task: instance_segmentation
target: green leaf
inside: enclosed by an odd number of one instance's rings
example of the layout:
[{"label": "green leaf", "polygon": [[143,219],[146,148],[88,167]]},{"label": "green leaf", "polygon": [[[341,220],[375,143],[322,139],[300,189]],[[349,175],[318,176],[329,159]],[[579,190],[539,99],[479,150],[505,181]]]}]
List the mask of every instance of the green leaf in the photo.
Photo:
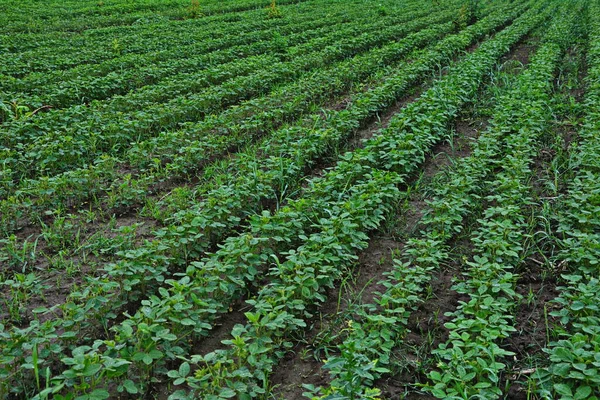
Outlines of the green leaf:
[{"label": "green leaf", "polygon": [[585,308],[585,304],[583,302],[579,301],[574,301],[571,306],[571,309],[577,311],[581,310]]},{"label": "green leaf", "polygon": [[556,383],[558,384],[554,384],[554,388],[557,393],[563,396],[567,396],[571,397],[573,396],[571,388],[568,385],[560,383]]},{"label": "green leaf", "polygon": [[470,381],[475,378],[476,374],[475,372],[470,372],[472,373],[465,374],[465,375],[461,377],[461,379],[463,382],[467,382]]},{"label": "green leaf", "polygon": [[573,353],[572,355],[567,349],[560,347],[553,352],[552,356],[558,357],[561,361],[567,361],[572,362],[574,359]]},{"label": "green leaf", "polygon": [[152,349],[148,354],[153,359],[159,359],[163,357],[163,353],[160,351],[156,349]]},{"label": "green leaf", "polygon": [[102,367],[101,365],[97,364],[93,364],[91,365],[87,365],[80,374],[83,376],[89,377],[95,375]]},{"label": "green leaf", "polygon": [[551,369],[552,374],[557,375],[563,378],[567,376],[571,368],[570,364],[566,363],[559,363],[554,365]]},{"label": "green leaf", "polygon": [[581,386],[576,390],[574,398],[578,400],[588,399],[592,392],[592,390],[590,386]]},{"label": "green leaf", "polygon": [[175,386],[183,384],[186,380],[185,378],[178,378],[173,381],[173,385],[175,385]]},{"label": "green leaf", "polygon": [[185,326],[191,326],[195,325],[195,323],[192,319],[188,318],[185,318],[181,320],[180,323]]},{"label": "green leaf", "polygon": [[190,367],[189,363],[185,362],[181,364],[179,370],[179,375],[182,377],[186,377],[189,373],[190,371]]},{"label": "green leaf", "polygon": [[87,396],[91,400],[104,400],[109,398],[110,396],[109,392],[103,389],[96,389]]},{"label": "green leaf", "polygon": [[233,398],[236,394],[232,389],[228,388],[224,388],[220,391],[219,396],[219,397],[224,398]]},{"label": "green leaf", "polygon": [[138,390],[133,381],[132,381],[128,379],[124,381],[123,385],[127,392],[131,394],[135,394],[138,393]]},{"label": "green leaf", "polygon": [[435,371],[431,371],[429,375],[431,379],[435,382],[441,381],[441,374],[439,372]]}]

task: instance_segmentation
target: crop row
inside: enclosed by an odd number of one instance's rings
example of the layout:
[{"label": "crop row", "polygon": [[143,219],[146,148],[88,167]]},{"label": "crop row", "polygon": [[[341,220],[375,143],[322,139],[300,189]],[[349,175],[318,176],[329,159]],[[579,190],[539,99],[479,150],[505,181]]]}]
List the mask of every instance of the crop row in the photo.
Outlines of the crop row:
[{"label": "crop row", "polygon": [[[19,105],[31,108],[46,107],[60,108],[76,104],[123,94],[147,85],[156,85],[155,91],[168,91],[168,86],[181,81],[177,86],[184,93],[187,86],[202,69],[213,68],[227,62],[241,62],[243,58],[255,55],[273,54],[280,58],[289,58],[310,47],[297,45],[310,39],[309,43],[316,49],[335,44],[337,40],[341,40],[405,21],[425,15],[424,11],[412,13],[409,8],[406,14],[381,19],[373,23],[371,15],[353,17],[352,21],[347,20],[349,14],[332,15],[331,11],[325,18],[318,18],[313,13],[303,24],[301,18],[296,18],[293,24],[262,29],[226,26],[226,31],[251,31],[243,36],[238,34],[219,38],[216,31],[210,38],[189,46],[179,46],[174,50],[168,50],[147,54],[118,57],[102,63],[93,65],[85,65],[66,71],[32,74],[23,79],[6,84],[4,98],[11,99]],[[30,94],[19,93],[24,91],[32,92]],[[168,94],[162,94],[163,99]],[[144,93],[137,93],[138,97]]]},{"label": "crop row", "polygon": [[[332,133],[330,126],[335,126],[340,117],[328,119],[315,115],[308,122],[281,129],[268,136],[265,141],[243,153],[239,154],[225,166],[226,171],[213,174],[212,179],[197,190],[202,193],[203,200],[200,205],[196,205],[171,222],[170,233],[160,235],[162,248],[166,250],[178,248],[184,259],[191,253],[197,253],[202,249],[210,248],[210,244],[237,225],[232,225],[237,218],[255,210],[260,204],[260,197],[272,197],[274,191],[285,181],[288,188],[293,187],[287,179],[296,174],[300,174],[307,161],[302,162],[298,159],[281,161],[285,154],[299,154],[299,149],[293,149],[297,144],[303,149],[302,160],[308,160],[321,154],[332,144],[340,141],[359,122],[349,123],[347,116],[342,126]],[[324,91],[346,90],[352,84],[357,84],[366,76],[373,73],[392,59],[388,57],[369,57],[379,52],[376,50],[360,58],[348,60],[341,65],[334,65],[324,76],[314,75],[319,80],[308,86],[315,90]],[[405,87],[443,60],[438,53],[437,58],[433,57],[426,58],[426,63],[417,62],[415,67],[400,69],[407,72],[412,72],[405,77]],[[394,44],[395,53],[387,52],[388,56],[394,54],[396,58],[408,53],[423,36],[418,33]],[[198,237],[184,234],[181,230],[182,225],[196,232],[201,226],[188,226],[193,221],[197,221],[197,214],[204,215],[207,230],[211,225],[210,234],[202,240]],[[291,102],[297,101],[304,85],[296,85],[287,91],[293,95]],[[211,157],[210,150],[212,145],[207,139],[206,150],[198,153],[207,159]],[[433,28],[433,36],[430,30],[423,31],[432,39],[436,38],[441,31],[437,28]],[[301,141],[308,128],[314,137],[308,143]],[[257,168],[264,172],[265,176],[255,177]],[[320,143],[316,140],[318,137],[331,139]],[[275,154],[274,158],[261,156],[259,154]],[[285,171],[291,171],[292,176],[286,175]],[[136,189],[141,189],[139,184],[135,184]],[[179,198],[177,206],[182,206]],[[181,248],[185,242],[191,243]],[[291,180],[296,181],[299,177]]]},{"label": "crop row", "polygon": [[[54,16],[41,14],[37,19],[32,18],[26,19],[21,18],[25,15],[21,2],[17,5],[3,4],[8,11],[2,15],[9,21],[4,22],[4,31],[10,35],[15,33],[26,32],[44,34],[51,34],[55,32],[80,32],[90,29],[120,25],[131,25],[145,18],[153,19],[158,14],[173,19],[177,19],[193,17],[189,12],[189,4],[183,4],[178,0],[157,3],[151,0],[147,0],[146,4],[139,2],[132,4],[129,12],[123,12],[122,4],[116,4],[109,8],[105,8],[96,1],[89,1],[86,8],[81,8],[71,15],[80,15],[76,18],[65,18],[65,14],[58,14]],[[256,9],[263,9],[267,4],[260,0],[242,0],[231,3],[224,7],[218,2],[212,7],[204,7],[199,11],[203,14],[214,14],[240,12]],[[277,0],[277,4],[281,5],[301,3],[307,0]]]},{"label": "crop row", "polygon": [[[35,48],[28,48],[27,43],[34,34],[26,32],[21,32],[16,36],[22,36],[26,41],[25,45],[12,50],[12,55],[21,59],[31,56],[38,56],[44,59],[52,56],[52,49],[56,49],[57,54],[65,57],[77,57],[77,49],[69,46],[85,44],[105,46],[113,37],[132,46],[123,50],[127,52],[146,52],[148,48],[153,48],[156,44],[150,39],[161,41],[165,38],[174,38],[174,44],[181,45],[178,41],[186,31],[192,34],[200,34],[199,38],[203,39],[207,38],[208,30],[215,29],[218,36],[223,34],[220,27],[228,25],[234,28],[240,23],[250,26],[250,19],[254,18],[254,26],[258,27],[273,24],[290,22],[276,19],[258,18],[265,15],[258,9],[252,9],[245,12],[226,12],[208,16],[204,15],[201,20],[193,19],[174,20],[155,13],[155,19],[142,20],[138,23],[124,26],[117,25],[94,29],[89,29],[80,33],[57,32],[53,34],[35,35],[36,43]],[[317,11],[325,5],[319,1],[303,2],[293,7],[285,7],[288,14],[293,18]],[[81,48],[82,56],[92,55],[95,51],[99,57],[105,56],[96,49]],[[159,38],[153,33],[156,29],[165,30]],[[97,60],[98,56],[92,56],[89,60]],[[137,37],[141,41],[137,43],[132,43]],[[123,8],[123,4],[116,6]],[[121,15],[125,14],[122,9]]]},{"label": "crop row", "polygon": [[[131,274],[142,277],[146,285],[160,276],[166,265],[149,275],[143,265],[144,262],[160,265],[165,254],[170,261],[171,268],[211,247],[232,229],[240,224],[241,218],[259,208],[265,198],[275,201],[274,197],[282,197],[293,191],[306,165],[328,151],[330,147],[337,148],[345,135],[360,122],[351,122],[345,114],[345,121],[338,117],[329,121],[312,118],[306,123],[280,130],[268,137],[266,142],[238,155],[225,170],[211,173],[211,183],[202,185],[201,204],[190,207],[170,223],[170,227],[160,231],[157,242],[148,244],[128,256],[133,258],[111,273],[116,274],[120,280],[132,278]],[[413,68],[399,69],[408,73],[404,78],[405,84],[396,90],[401,90],[417,80],[429,69],[433,68],[444,59],[439,54],[434,58],[427,59],[426,65],[420,62]],[[355,73],[368,72],[367,66],[348,62],[340,73],[348,72],[348,77],[361,77]],[[62,225],[64,218],[57,218],[55,227],[51,226],[43,229],[44,236],[65,234]],[[408,39],[396,43],[408,50],[415,42]],[[176,197],[169,208],[176,209],[181,205],[181,199]],[[335,125],[336,119],[341,125],[334,130],[326,125],[330,122]],[[95,234],[94,244],[103,239]],[[262,154],[274,154],[277,156],[265,158]],[[303,138],[307,134],[311,134],[310,141]],[[126,294],[130,297],[132,288],[128,288]],[[375,69],[380,61],[369,66]],[[362,61],[375,61],[367,57]],[[197,231],[204,228],[202,235]]]},{"label": "crop row", "polygon": [[[57,31],[64,32],[80,32],[87,29],[122,24],[130,24],[141,18],[150,16],[160,11],[163,7],[167,9],[179,6],[176,1],[169,1],[162,4],[149,1],[131,5],[128,11],[122,9],[115,13],[113,8],[113,15],[104,15],[103,8],[96,3],[89,2],[85,8],[91,14],[84,18],[65,18],[66,14],[76,15],[76,5],[72,3],[58,9],[62,11],[62,16],[57,9],[53,13],[54,8],[29,7],[9,2],[3,3],[4,12],[2,20],[5,36],[19,34],[25,32],[30,33],[51,34]],[[27,14],[28,18],[24,18]]]},{"label": "crop row", "polygon": [[[56,47],[57,51],[68,54],[70,45],[78,47],[87,44],[104,46],[116,39],[125,43],[131,43],[136,36],[151,36],[158,31],[167,31],[172,29],[174,33],[199,29],[200,25],[221,35],[219,26],[228,26],[232,28],[242,25],[253,26],[257,29],[287,23],[286,19],[290,16],[300,16],[306,13],[318,12],[318,8],[323,8],[325,3],[318,0],[301,2],[288,6],[283,6],[286,18],[265,18],[265,11],[259,7],[242,12],[224,12],[211,15],[205,15],[200,19],[173,18],[163,13],[150,12],[139,16],[136,21],[122,24],[118,24],[95,28],[91,26],[81,32],[73,32],[61,31],[38,33],[24,31],[14,34],[0,35],[0,48],[6,48],[6,53],[13,53],[17,56],[23,52],[50,51],[44,49]],[[326,7],[339,7],[340,3],[327,2]],[[394,6],[384,1],[385,7]],[[408,3],[407,7],[412,7],[412,3]],[[251,31],[253,29],[247,29],[243,32]],[[252,19],[253,25],[248,25]],[[367,14],[373,10],[366,10]],[[183,6],[176,9],[182,10]],[[69,51],[74,52],[72,47]]]},{"label": "crop row", "polygon": [[[331,17],[331,26],[339,22],[353,20],[355,11],[345,11],[338,6],[330,5],[326,7],[312,7],[294,8],[289,19],[262,20],[253,13],[248,13],[238,22],[214,24],[196,24],[180,30],[167,28],[165,34],[158,36],[156,34],[136,35],[130,38],[115,37],[98,41],[89,40],[80,51],[70,54],[73,48],[67,46],[63,52],[51,47],[47,56],[39,51],[6,58],[5,65],[0,66],[0,72],[16,78],[7,77],[3,87],[4,91],[14,88],[29,88],[28,84],[33,83],[37,80],[49,79],[56,82],[61,78],[76,77],[83,74],[94,76],[110,67],[117,70],[125,68],[129,65],[144,66],[151,62],[181,59],[187,55],[200,55],[207,50],[214,50],[227,46],[251,43],[259,39],[276,39],[274,32],[284,35],[288,32],[301,32],[305,30],[328,25],[325,21],[327,16]],[[377,14],[372,10],[366,12],[367,16]],[[176,53],[173,49],[179,49],[180,53]],[[243,40],[236,42],[235,37]]]},{"label": "crop row", "polygon": [[[186,47],[144,55],[127,56],[94,66],[85,66],[71,70],[68,76],[63,72],[55,74],[39,74],[20,81],[20,87],[39,87],[38,92],[31,97],[23,96],[17,97],[18,104],[36,107],[73,105],[91,99],[100,99],[128,92],[133,89],[148,85],[157,85],[136,91],[134,95],[141,99],[156,92],[161,93],[159,98],[166,99],[173,90],[168,87],[173,86],[179,90],[178,95],[182,95],[192,90],[195,81],[202,82],[203,68],[222,68],[224,63],[240,62],[242,58],[258,55],[272,54],[280,61],[288,60],[304,53],[334,45],[339,41],[346,41],[348,37],[354,37],[425,16],[427,11],[415,11],[396,17],[382,18],[376,22],[369,21],[373,17],[355,18],[350,22],[344,22],[348,15],[341,14],[337,17],[330,15],[320,19],[313,15],[304,23],[297,21],[292,25],[263,30],[258,30],[246,35],[235,35],[222,39],[212,39]],[[105,105],[93,103],[94,108]],[[143,108],[145,104],[138,104],[139,108]]]},{"label": "crop row", "polygon": [[[58,53],[67,56],[74,56],[77,50],[90,51],[90,49],[81,49],[80,46],[91,45],[104,47],[115,39],[122,43],[130,44],[140,51],[144,50],[134,43],[136,36],[145,39],[151,37],[159,30],[164,30],[166,35],[178,35],[186,31],[195,33],[205,39],[209,37],[207,31],[214,30],[217,37],[224,35],[223,27],[237,28],[241,26],[247,28],[240,31],[246,32],[257,29],[289,23],[291,21],[264,18],[264,10],[251,10],[241,13],[220,13],[202,18],[200,24],[198,19],[189,19],[175,20],[156,13],[140,17],[138,21],[130,25],[117,25],[87,30],[83,32],[60,32],[38,34],[25,32],[17,34],[0,36],[0,41],[13,56],[21,58],[24,53],[33,55],[38,54],[49,56],[51,48],[55,48]],[[302,2],[290,8],[288,13],[295,17],[299,17],[307,13],[313,13],[324,6],[318,1]],[[130,47],[124,51],[131,51]]]},{"label": "crop row", "polygon": [[[128,54],[93,64],[84,64],[71,69],[30,74],[22,79],[7,80],[3,85],[4,98],[30,108],[49,106],[59,108],[125,93],[140,87],[161,82],[165,77],[185,79],[187,75],[175,76],[181,74],[190,74],[188,79],[206,67],[213,67],[242,58],[266,53],[284,56],[283,45],[292,47],[285,50],[292,55],[296,45],[312,39],[318,43],[315,38],[326,36],[334,29],[342,30],[349,34],[353,32],[344,26],[365,26],[370,17],[353,18],[351,23],[347,22],[348,14],[340,12],[334,13],[329,10],[328,16],[319,18],[320,14],[312,13],[304,17],[296,17],[294,23],[278,24],[257,24],[255,20],[234,26],[226,25],[211,32],[210,38],[200,41],[195,38],[191,44],[175,46],[161,46],[159,51],[151,51],[141,54]],[[248,32],[243,35],[231,34],[232,30],[238,32]],[[21,117],[13,114],[12,118]]]},{"label": "crop row", "polygon": [[[373,305],[358,311],[363,323],[352,323],[349,336],[339,347],[341,355],[328,360],[326,366],[334,378],[331,388],[321,391],[328,395],[335,394],[336,398],[365,398],[379,393],[369,388],[375,379],[388,369],[389,357],[396,344],[407,332],[406,326],[410,315],[423,300],[424,287],[431,279],[431,271],[437,269],[448,256],[448,240],[463,229],[462,223],[468,215],[471,219],[478,210],[475,206],[485,191],[497,192],[484,200],[497,206],[486,210],[479,229],[474,236],[476,254],[470,281],[456,287],[457,291],[471,296],[471,301],[463,304],[455,314],[455,320],[446,326],[451,329],[449,342],[440,346],[442,372],[432,372],[430,376],[435,386],[428,387],[437,398],[470,398],[475,395],[493,398],[499,395],[497,370],[504,366],[497,361],[505,352],[493,344],[493,340],[511,331],[509,315],[499,315],[499,311],[505,311],[509,308],[504,301],[497,302],[498,293],[516,296],[511,286],[515,275],[503,270],[501,279],[492,278],[492,285],[484,280],[507,267],[506,258],[518,261],[522,239],[519,235],[527,230],[524,216],[520,215],[520,209],[528,203],[528,187],[509,180],[507,175],[521,173],[525,178],[529,172],[527,165],[535,151],[534,140],[543,132],[545,125],[540,122],[549,120],[548,110],[544,107],[560,48],[553,42],[543,45],[533,60],[530,69],[519,78],[517,87],[507,95],[503,96],[495,112],[492,127],[478,139],[472,155],[459,163],[448,184],[439,188],[422,223],[426,226],[424,236],[409,241],[404,251],[410,261],[405,263],[396,260],[396,268],[384,284],[387,289]],[[517,219],[522,226],[516,227],[506,215]],[[498,172],[499,167],[502,172],[488,182],[492,171]],[[565,25],[557,25],[560,32],[564,34]],[[531,104],[531,108],[523,110],[522,104]],[[510,201],[519,203],[521,207],[517,208]],[[505,237],[512,243],[502,242]]]},{"label": "crop row", "polygon": [[[95,289],[91,288],[87,291],[83,291],[80,295],[85,296],[87,292],[88,299],[86,302],[79,307],[75,306],[65,308],[64,311],[70,314],[65,322],[73,321],[72,325],[67,325],[68,329],[68,332],[63,333],[63,340],[67,340],[68,344],[68,338],[77,336],[72,329],[76,331],[81,327],[82,323],[89,315],[85,314],[95,309],[103,309],[103,303],[111,301],[103,296],[103,291],[114,291],[115,287],[119,287],[118,283],[113,284],[107,283],[106,287],[98,286]],[[124,323],[118,332],[124,332],[117,335],[118,337],[122,336],[126,344],[129,340],[131,344],[126,346],[122,349],[119,349],[122,357],[129,351],[131,350],[131,345],[138,346],[140,351],[135,351],[134,354],[141,353],[142,355],[136,357],[142,357],[143,353],[147,355],[144,359],[152,361],[151,349],[147,348],[148,341],[141,340],[139,341],[133,339],[140,337],[148,337],[150,342],[154,342],[155,335],[157,332],[156,327],[160,326],[160,323],[156,323],[150,324],[152,328],[144,329],[137,329],[141,326],[145,326],[135,323]],[[398,94],[397,91],[403,89],[401,84],[403,77],[397,77],[395,83],[391,79],[387,88],[387,92],[380,92],[380,94],[369,99],[367,96],[363,101],[359,103],[364,111],[362,113],[370,114],[375,111],[385,103],[389,104]],[[42,342],[50,339],[43,339],[47,337],[51,337],[56,334],[57,327],[62,326],[57,321],[50,323],[38,324],[34,322],[30,327],[22,330],[16,329],[8,335],[17,335],[13,338],[26,336],[30,337],[38,337]],[[195,320],[189,317],[179,318],[174,316],[170,319],[170,323],[177,323],[178,328],[179,330],[184,329],[190,333],[197,329],[199,334],[206,331],[207,326],[198,319],[196,318],[199,324],[194,323],[194,326],[186,328],[186,324]],[[446,52],[450,51],[452,53],[462,47],[466,47],[470,41],[475,38],[476,29],[471,29],[469,34],[463,34],[464,38],[460,41],[453,43],[449,41],[448,45],[453,44]],[[293,238],[298,236],[289,232],[282,232],[282,236],[268,235],[268,240],[266,236],[262,236],[269,241],[275,240],[274,245],[284,245],[288,239],[284,238]],[[143,265],[144,272],[150,272],[149,270],[155,268],[160,270],[161,266],[160,265],[165,262],[165,258],[156,257],[155,261],[149,262],[140,262],[140,269]],[[180,299],[184,296],[177,292],[186,289],[192,299],[194,298],[198,299],[199,298],[191,291],[192,287],[182,286],[174,282],[170,285],[176,290],[171,295],[175,296]],[[20,345],[11,349],[3,349],[7,352],[3,354],[14,354],[18,357],[13,360],[17,363],[13,365],[18,365],[20,357],[27,357],[26,353],[22,352],[28,348],[22,349]],[[167,297],[164,304],[162,300],[151,296],[150,302],[158,302],[156,307],[151,307],[148,309],[156,309],[160,314],[164,314],[164,311],[160,311],[164,306],[166,304],[171,304],[171,298]],[[225,244],[224,249],[228,248],[233,253],[228,257],[232,257],[237,254],[244,259],[244,251],[238,246],[231,246]],[[44,346],[44,351],[41,356],[44,360],[51,356],[51,352],[61,352],[63,348],[48,348]],[[262,221],[267,217],[258,217],[254,220],[254,224],[258,227],[263,227],[263,229],[268,229],[268,221]],[[159,339],[163,344],[161,348],[165,349],[169,342],[178,338],[168,334],[167,336]],[[130,283],[135,283],[140,279],[128,273],[123,277],[128,278],[131,276],[131,280],[123,282],[122,287],[126,288]],[[479,29],[478,36],[483,34],[494,26],[486,27],[486,23],[481,23]],[[248,235],[243,235],[239,238],[242,243],[247,242],[246,245],[250,244]],[[257,254],[256,251],[260,252],[261,248],[256,248],[258,243],[253,243],[254,249],[248,254]],[[129,334],[129,336],[125,335],[127,332],[127,326],[136,329],[134,333]],[[287,222],[288,229],[298,229],[294,223],[288,223]],[[502,23],[502,21],[509,17],[496,18],[496,24]],[[309,226],[311,222],[308,215],[303,217],[303,218]],[[146,363],[140,359],[135,363],[141,366],[146,365]],[[176,302],[186,309],[186,302],[180,301]],[[144,318],[145,313],[136,314],[135,318]],[[192,312],[197,313],[192,309],[188,310],[180,310],[181,313],[185,312],[192,313]],[[346,117],[349,121],[352,116],[351,113],[345,112]],[[287,225],[282,222],[277,229],[283,229]],[[193,266],[189,271],[194,275],[196,274],[196,270]],[[325,209],[322,207],[317,207],[318,212],[323,213]],[[198,274],[199,272],[208,268],[203,266],[202,268],[197,268]],[[143,258],[143,252],[140,252],[137,257]],[[164,353],[160,352],[160,358],[166,357]],[[328,199],[325,195],[327,191],[323,193],[323,200]],[[265,233],[275,233],[272,229]],[[196,291],[204,288],[200,287],[195,287]],[[443,49],[439,48],[438,51],[439,54]],[[257,261],[261,260],[262,256],[255,260]],[[177,335],[181,337],[186,337],[186,335]],[[157,353],[153,351],[152,355],[157,355]],[[166,331],[159,329],[163,334]],[[136,257],[132,252],[131,257]],[[234,274],[232,274],[230,279],[233,279]],[[204,289],[215,290],[207,287]],[[228,241],[232,244],[236,241]],[[152,267],[148,269],[148,265],[152,265]],[[436,53],[432,53],[431,56],[436,55]],[[193,300],[189,305],[194,304]],[[491,21],[487,21],[488,26]],[[226,289],[227,285],[222,288]],[[204,317],[210,316],[210,312],[209,314]],[[453,46],[455,50],[451,50]],[[296,213],[292,213],[297,217]],[[435,64],[433,62],[432,68]],[[178,310],[171,310],[174,312]],[[261,241],[265,244],[264,240]],[[342,176],[340,179],[344,179]],[[274,239],[270,238],[274,236]],[[146,369],[153,367],[147,367]],[[212,281],[217,283],[217,281]]]},{"label": "crop row", "polygon": [[[268,96],[244,103],[218,116],[208,118],[203,122],[175,132],[167,132],[156,139],[152,139],[134,146],[126,153],[127,164],[146,171],[131,186],[142,192],[144,188],[159,180],[176,174],[180,176],[233,148],[247,143],[248,139],[275,127],[278,119],[292,120],[310,108],[312,104],[318,103],[336,93],[341,93],[353,83],[365,78],[384,65],[399,59],[414,47],[419,47],[449,31],[450,25],[446,24],[411,35],[400,41],[369,52],[364,55],[335,64],[299,81],[283,87]],[[2,203],[3,220],[11,224],[11,218],[24,212],[23,205],[28,204],[27,214],[34,219],[38,209],[42,211],[52,205],[59,206],[77,199],[88,199],[105,190],[118,175],[119,163],[104,157],[102,162],[90,168],[77,170],[52,178],[21,182],[21,189]],[[405,29],[416,28],[432,20],[426,19],[404,24]],[[148,160],[159,161],[149,164]],[[128,182],[121,180],[120,185]]]},{"label": "crop row", "polygon": [[585,124],[579,132],[579,142],[572,150],[569,166],[573,173],[566,196],[561,202],[562,208],[558,215],[558,225],[560,253],[555,262],[566,264],[566,271],[561,277],[564,287],[559,287],[560,295],[552,302],[559,309],[551,313],[560,324],[556,332],[558,339],[547,345],[548,366],[537,371],[533,378],[537,392],[544,399],[560,398],[565,399],[599,399],[598,388],[600,384],[600,360],[598,350],[600,346],[600,303],[598,267],[600,263],[600,165],[597,158],[600,153],[600,70],[600,5],[596,2],[589,2],[590,27],[588,56],[588,86],[585,98]]},{"label": "crop row", "polygon": [[[391,101],[390,94],[394,90],[401,92],[412,80],[413,82],[428,70],[434,67],[437,63],[442,61],[448,52],[456,51],[456,46],[464,46],[460,40],[446,40],[434,51],[429,52],[424,62],[420,62],[412,69],[404,69],[408,76],[402,78],[399,82],[398,79],[388,81],[379,95],[375,96],[373,105],[361,105],[363,111],[359,112],[358,115],[354,114],[352,109],[340,113],[337,118],[340,130],[337,137],[340,138],[351,129],[359,124],[359,120],[350,119],[350,117],[355,115],[360,118],[365,118],[378,110],[371,107],[378,103]],[[269,176],[268,172],[280,170],[282,168],[273,168],[276,164],[281,164],[277,157],[270,159],[263,165],[253,165],[247,169],[243,168],[246,158],[253,158],[253,152],[258,150],[262,152],[269,151],[282,157],[286,157],[283,148],[273,146],[290,145],[294,143],[294,139],[301,139],[302,126],[295,129],[283,129],[279,131],[273,141],[267,142],[262,149],[252,149],[245,155],[241,155],[242,160],[236,162],[235,167],[240,168],[239,175],[243,177],[250,172],[257,169],[258,167],[266,173],[265,179]],[[223,193],[233,192],[240,193],[237,201],[242,204],[246,204],[245,193],[253,193],[255,192],[244,190],[240,191],[234,190],[237,187],[254,186],[259,187],[267,185],[277,187],[277,181],[283,180],[284,176],[278,179],[276,175],[273,180],[260,183],[251,181],[245,183],[241,180],[236,184],[232,185],[231,189],[224,190]],[[199,227],[189,226],[184,229],[174,226],[172,237],[167,243],[165,236],[160,234],[163,247],[179,235],[181,238],[181,243],[190,242],[201,242],[194,235],[194,230]],[[318,142],[317,138],[320,136],[325,137],[329,134],[330,128],[326,127],[328,122],[323,121],[319,124],[326,124],[317,130],[315,125],[315,138],[307,143],[301,142],[305,145],[312,146]],[[221,198],[216,190],[213,194],[206,198],[206,204],[216,206],[221,204],[221,201],[225,201],[226,197]],[[189,216],[197,215],[203,207],[197,207],[190,209]],[[223,223],[220,218],[211,222],[216,226]],[[294,169],[294,165],[293,161],[288,168]],[[411,42],[406,42],[404,46],[410,46]],[[186,229],[190,230],[190,234],[185,234]],[[297,150],[293,150],[290,154],[296,154]],[[230,210],[235,210],[239,208],[239,205]],[[213,212],[218,213],[218,208],[215,208]],[[269,190],[267,189],[265,195],[274,189]],[[251,211],[253,208],[248,208],[246,212]],[[241,209],[241,215],[245,214]],[[181,245],[175,245],[174,249]],[[234,167],[231,172],[235,171]],[[219,182],[222,178],[217,179]],[[299,164],[300,168],[303,164]]]},{"label": "crop row", "polygon": [[298,78],[307,72],[331,62],[366,51],[371,47],[383,44],[394,36],[394,31],[408,33],[402,25],[388,30],[347,39],[348,45],[331,46],[296,56],[290,61],[275,62],[246,76],[239,76],[197,93],[189,93],[163,103],[156,103],[136,112],[124,113],[110,108],[95,110],[80,106],[48,113],[32,121],[16,122],[8,126],[2,140],[18,140],[17,145],[4,150],[3,169],[12,171],[12,175],[17,179],[57,173],[86,165],[101,155],[115,155],[124,152],[131,143],[142,141],[157,132],[180,124],[187,121],[196,121],[245,100],[264,93],[277,84]]},{"label": "crop row", "polygon": [[[331,375],[331,383],[325,388],[311,387],[313,393],[328,398],[371,398],[382,395],[380,390],[371,386],[383,375],[391,372],[393,352],[408,333],[408,322],[411,315],[424,302],[433,273],[439,270],[449,257],[450,250],[449,241],[465,229],[465,219],[472,218],[477,209],[478,195],[473,192],[482,188],[482,178],[487,175],[491,159],[504,156],[498,145],[498,137],[492,136],[497,131],[489,130],[480,135],[473,151],[474,155],[461,160],[456,160],[450,177],[434,189],[434,198],[428,202],[427,210],[419,222],[420,233],[408,240],[402,251],[402,259],[394,257],[394,267],[380,283],[386,291],[377,293],[371,302],[352,309],[353,318],[347,322],[344,339],[337,347],[339,354],[328,358],[323,366]],[[447,171],[442,171],[435,176],[442,176]],[[452,82],[447,82],[449,89]]]}]

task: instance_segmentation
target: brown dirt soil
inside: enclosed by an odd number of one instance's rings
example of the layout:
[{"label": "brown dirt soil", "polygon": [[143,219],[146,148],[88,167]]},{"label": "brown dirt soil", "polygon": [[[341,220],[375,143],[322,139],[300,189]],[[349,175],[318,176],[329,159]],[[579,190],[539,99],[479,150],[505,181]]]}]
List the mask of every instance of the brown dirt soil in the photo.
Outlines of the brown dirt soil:
[{"label": "brown dirt soil", "polygon": [[538,263],[529,262],[527,270],[522,273],[518,282],[516,291],[523,297],[515,313],[515,327],[517,331],[506,340],[502,347],[515,353],[512,359],[508,360],[508,373],[503,377],[509,389],[506,394],[508,399],[527,400],[527,378],[533,371],[531,365],[544,357],[542,350],[547,343],[547,328],[552,330],[552,326],[556,321],[549,314],[557,307],[551,303],[559,294],[557,287],[558,283],[553,273],[548,274],[543,271]]},{"label": "brown dirt soil", "polygon": [[[82,249],[69,249],[65,255],[61,256],[50,250],[40,232],[37,238],[36,259],[28,265],[25,273],[34,272],[39,283],[21,306],[20,321],[14,321],[17,326],[24,326],[29,324],[35,317],[31,310],[41,307],[49,308],[53,306],[63,304],[75,287],[84,286],[86,277],[92,277],[101,275],[101,265],[110,261],[115,255],[111,253],[104,255],[94,255],[90,250]],[[78,217],[73,221],[79,231],[81,240],[80,247],[90,243],[96,234],[108,239],[115,239],[122,235],[111,228],[112,223],[107,221],[91,224],[87,224]],[[140,224],[134,232],[133,245],[139,245],[143,240],[151,238],[155,225],[152,220],[129,216],[115,218],[114,229]],[[10,288],[6,286],[0,286],[0,297],[10,301],[12,297],[10,293]],[[6,309],[2,306],[0,313],[0,319],[6,324],[11,320]],[[54,317],[49,314],[38,314],[37,318],[42,322]],[[12,272],[4,271],[6,277],[14,278]],[[64,265],[69,265],[70,271],[66,270]]]},{"label": "brown dirt soil", "polygon": [[389,124],[392,118],[408,104],[415,101],[422,93],[424,85],[421,85],[416,88],[412,89],[409,95],[403,97],[392,105],[385,111],[370,121],[370,123],[361,128],[355,133],[349,144],[349,148],[358,148],[362,147],[362,141],[370,139],[374,136],[381,130],[386,128]]}]

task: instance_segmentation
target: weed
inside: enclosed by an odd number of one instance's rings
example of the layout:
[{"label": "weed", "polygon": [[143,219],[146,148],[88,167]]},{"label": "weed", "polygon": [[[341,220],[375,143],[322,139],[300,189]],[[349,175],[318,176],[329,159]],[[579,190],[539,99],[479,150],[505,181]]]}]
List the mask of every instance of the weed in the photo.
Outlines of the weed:
[{"label": "weed", "polygon": [[267,8],[267,18],[272,19],[278,18],[282,18],[284,16],[283,15],[280,9],[277,5],[275,0],[271,0],[270,4]]},{"label": "weed", "polygon": [[201,3],[200,5],[200,0],[191,0],[191,3],[187,10],[187,18],[190,19],[194,19],[199,18],[205,16],[202,12]]}]

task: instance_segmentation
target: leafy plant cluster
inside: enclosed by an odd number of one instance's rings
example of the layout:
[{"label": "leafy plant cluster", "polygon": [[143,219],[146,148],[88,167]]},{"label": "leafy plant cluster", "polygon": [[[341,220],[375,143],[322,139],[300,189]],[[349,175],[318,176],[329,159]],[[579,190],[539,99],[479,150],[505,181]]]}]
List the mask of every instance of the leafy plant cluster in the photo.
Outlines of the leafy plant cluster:
[{"label": "leafy plant cluster", "polygon": [[191,0],[190,7],[189,5],[188,12],[188,18],[194,18],[192,19],[198,18],[204,16],[200,2],[200,0]]},{"label": "leafy plant cluster", "polygon": [[271,2],[268,8],[267,9],[267,17],[271,19],[276,18],[280,18],[284,17],[280,9],[277,5],[275,0],[271,0]]}]

